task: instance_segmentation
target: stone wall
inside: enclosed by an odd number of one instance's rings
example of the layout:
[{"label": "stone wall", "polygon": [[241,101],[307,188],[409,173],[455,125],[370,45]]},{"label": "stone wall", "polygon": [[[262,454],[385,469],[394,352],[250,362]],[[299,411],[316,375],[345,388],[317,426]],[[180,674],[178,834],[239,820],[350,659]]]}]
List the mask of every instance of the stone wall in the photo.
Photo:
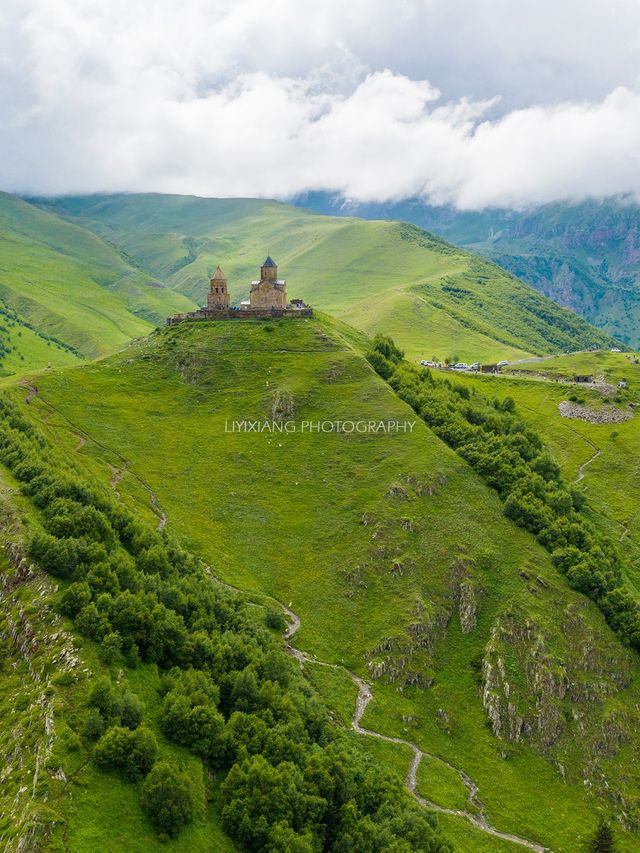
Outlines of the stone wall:
[{"label": "stone wall", "polygon": [[237,320],[268,319],[281,317],[292,318],[313,316],[313,310],[309,307],[299,309],[281,308],[261,308],[242,310],[217,310],[203,309],[167,318],[167,325],[173,325],[185,322],[216,320]]}]

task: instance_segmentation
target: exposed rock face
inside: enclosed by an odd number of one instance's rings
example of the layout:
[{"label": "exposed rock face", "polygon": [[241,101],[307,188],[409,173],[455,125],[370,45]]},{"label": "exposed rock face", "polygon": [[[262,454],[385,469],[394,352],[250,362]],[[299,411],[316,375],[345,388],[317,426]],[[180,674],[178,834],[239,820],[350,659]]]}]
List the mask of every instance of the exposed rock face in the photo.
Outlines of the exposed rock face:
[{"label": "exposed rock face", "polygon": [[[392,637],[387,637],[371,649],[367,657],[367,667],[372,678],[383,678],[402,687],[411,686],[429,687],[433,680],[433,663],[438,643],[443,640],[452,617],[458,616],[463,633],[469,633],[476,627],[478,606],[477,596],[482,592],[473,576],[476,569],[475,563],[470,559],[455,559],[451,567],[448,594],[438,601],[423,602],[417,607],[414,620],[405,626],[402,632]],[[399,580],[409,571],[413,570],[412,560],[406,559],[394,561],[390,574]]]},{"label": "exposed rock face", "polygon": [[281,390],[277,390],[274,395],[271,414],[274,421],[282,421],[293,418],[294,413],[294,400],[292,395],[287,391]]},{"label": "exposed rock face", "polygon": [[468,582],[461,582],[459,592],[459,614],[461,629],[464,634],[470,633],[476,626],[477,618],[477,606],[474,586]]},{"label": "exposed rock face", "polygon": [[630,679],[629,657],[615,642],[602,646],[602,638],[596,637],[578,606],[572,605],[565,610],[561,631],[566,641],[565,652],[561,659],[547,651],[547,638],[539,625],[530,618],[508,613],[495,623],[485,650],[482,668],[483,685],[482,701],[495,737],[513,742],[525,738],[544,752],[554,747],[563,748],[578,729],[582,738],[592,741],[592,751],[599,755],[614,755],[627,739],[630,721],[615,712],[598,716],[606,699],[628,686]]}]

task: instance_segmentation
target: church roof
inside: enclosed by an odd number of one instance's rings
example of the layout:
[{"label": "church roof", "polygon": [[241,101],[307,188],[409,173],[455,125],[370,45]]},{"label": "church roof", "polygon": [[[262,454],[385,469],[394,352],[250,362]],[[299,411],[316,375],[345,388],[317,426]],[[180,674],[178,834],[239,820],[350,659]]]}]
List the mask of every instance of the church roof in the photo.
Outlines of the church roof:
[{"label": "church roof", "polygon": [[226,282],[226,277],[219,265],[218,265],[212,277],[212,279],[219,280],[225,280]]},{"label": "church roof", "polygon": [[262,263],[262,267],[277,267],[277,265],[270,256],[267,256],[267,257],[263,264]]}]

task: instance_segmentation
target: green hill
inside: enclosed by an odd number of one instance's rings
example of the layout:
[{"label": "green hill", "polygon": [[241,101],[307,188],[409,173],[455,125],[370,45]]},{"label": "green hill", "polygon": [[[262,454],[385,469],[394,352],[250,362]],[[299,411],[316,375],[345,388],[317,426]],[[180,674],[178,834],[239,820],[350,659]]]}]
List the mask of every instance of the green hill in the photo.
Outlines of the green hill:
[{"label": "green hill", "polygon": [[13,196],[2,193],[0,199],[0,315],[0,341],[5,351],[0,363],[4,372],[18,372],[41,367],[63,365],[83,357],[93,357],[110,352],[145,334],[169,313],[188,309],[192,304],[188,299],[154,281],[150,275],[132,266],[111,246],[91,232]]},{"label": "green hill", "polygon": [[[109,359],[37,377],[37,394],[24,410],[75,463],[169,533],[211,565],[217,575],[260,599],[265,595],[284,603],[302,620],[293,645],[327,666],[307,661],[304,670],[340,722],[357,724],[390,740],[364,734],[358,738],[379,763],[405,778],[416,747],[424,753],[417,771],[415,792],[445,811],[442,824],[461,851],[523,850],[521,841],[571,853],[587,842],[601,813],[614,815],[621,851],[636,850],[639,800],[635,763],[640,695],[638,659],[609,630],[595,604],[571,589],[534,538],[504,517],[499,498],[376,376],[361,354],[362,337],[335,321],[320,317],[312,320],[189,324],[164,329]],[[74,770],[69,801],[61,800],[62,824],[52,837],[78,849],[120,849],[125,836],[128,850],[149,849],[127,786],[113,786],[111,778],[72,759],[60,749],[60,767]],[[325,432],[302,424],[335,421],[415,422],[407,432]],[[297,424],[295,431],[233,431],[232,421],[273,421]],[[356,679],[366,679],[374,696],[359,719],[355,700],[364,688]],[[203,817],[194,826],[190,850],[210,849],[201,845]],[[138,691],[145,669],[125,674]],[[95,645],[82,639],[83,653],[95,660]],[[104,821],[100,800],[117,821]],[[22,406],[24,390],[13,394]]]},{"label": "green hill", "polygon": [[367,333],[382,331],[392,335],[413,359],[455,356],[466,361],[486,361],[585,348],[592,344],[611,345],[611,339],[498,268],[406,223],[319,216],[279,202],[247,199],[214,199],[161,195],[117,195],[61,198],[44,202],[50,208],[93,230],[167,285],[202,304],[209,276],[219,262],[229,278],[231,295],[237,300],[246,295],[249,283],[267,251],[275,257],[288,280],[290,297],[300,297]]},{"label": "green hill", "polygon": [[558,303],[571,309],[609,334],[633,347],[640,344],[640,208],[632,197],[617,197],[570,202],[555,202],[521,211],[494,209],[479,211],[458,211],[450,207],[432,207],[419,198],[391,203],[347,203],[338,196],[320,192],[307,194],[296,200],[298,204],[322,213],[341,215],[349,214],[369,219],[401,219],[418,225],[501,266]]}]

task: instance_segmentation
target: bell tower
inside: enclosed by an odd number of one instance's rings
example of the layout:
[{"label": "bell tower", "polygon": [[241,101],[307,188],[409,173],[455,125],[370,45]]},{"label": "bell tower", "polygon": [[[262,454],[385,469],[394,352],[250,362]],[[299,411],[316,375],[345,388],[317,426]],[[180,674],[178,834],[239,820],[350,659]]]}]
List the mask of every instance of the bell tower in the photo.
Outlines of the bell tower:
[{"label": "bell tower", "polygon": [[230,306],[228,290],[227,289],[227,280],[219,265],[216,269],[210,281],[210,289],[207,301],[207,308],[213,310],[228,310]]},{"label": "bell tower", "polygon": [[277,265],[270,256],[268,256],[261,267],[260,274],[261,272],[261,281],[277,281],[277,272],[278,270]]}]

